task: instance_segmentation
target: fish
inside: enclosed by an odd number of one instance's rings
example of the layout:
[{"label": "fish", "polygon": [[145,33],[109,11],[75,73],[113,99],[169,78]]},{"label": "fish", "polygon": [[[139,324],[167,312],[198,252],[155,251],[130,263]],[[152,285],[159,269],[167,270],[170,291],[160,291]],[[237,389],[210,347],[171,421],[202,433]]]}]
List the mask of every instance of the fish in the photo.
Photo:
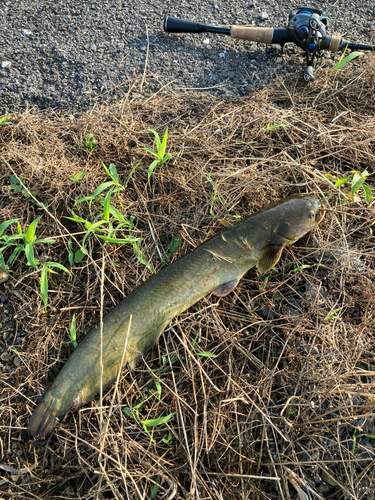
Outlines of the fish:
[{"label": "fish", "polygon": [[[102,387],[106,389],[115,382],[120,369],[132,369],[152,346],[156,345],[162,333],[172,319],[211,293],[222,298],[233,291],[241,278],[248,270],[255,266],[261,274],[271,270],[279,260],[284,247],[293,243],[317,226],[324,215],[324,204],[312,194],[292,196],[267,206],[238,223],[207,240],[190,253],[164,268],[132,292],[108,313],[103,320],[102,349]],[[28,429],[32,436],[44,437],[63,419],[69,410],[91,401],[100,390],[100,324],[89,332],[74,350],[29,420]]]}]

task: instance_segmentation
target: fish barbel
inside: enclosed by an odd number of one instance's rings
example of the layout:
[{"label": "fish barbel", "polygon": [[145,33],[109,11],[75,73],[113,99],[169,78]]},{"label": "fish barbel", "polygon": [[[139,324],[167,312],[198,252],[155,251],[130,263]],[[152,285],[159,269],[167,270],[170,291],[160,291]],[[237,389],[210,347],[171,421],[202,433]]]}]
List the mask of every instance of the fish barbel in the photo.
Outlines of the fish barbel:
[{"label": "fish barbel", "polygon": [[[255,265],[260,273],[268,272],[278,261],[284,246],[295,242],[318,224],[323,217],[324,207],[318,199],[311,195],[296,195],[267,206],[234,226],[222,232],[200,245],[192,252],[163,269],[130,294],[106,315],[103,322],[103,387],[108,388],[116,379],[123,359],[123,367],[133,368],[150,347],[156,344],[161,334],[171,320],[210,293],[223,297],[233,290],[242,276]],[[28,428],[32,435],[44,437],[66,414],[68,410],[91,400],[100,391],[100,325],[87,335],[73,352],[30,419]],[[125,341],[126,350],[123,356]]]}]

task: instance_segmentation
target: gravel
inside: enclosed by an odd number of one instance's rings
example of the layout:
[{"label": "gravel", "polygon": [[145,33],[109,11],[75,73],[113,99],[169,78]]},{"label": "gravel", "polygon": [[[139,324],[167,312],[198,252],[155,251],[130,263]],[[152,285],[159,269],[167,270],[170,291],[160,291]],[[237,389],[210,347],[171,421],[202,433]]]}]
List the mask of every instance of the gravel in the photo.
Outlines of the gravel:
[{"label": "gravel", "polygon": [[[163,32],[163,18],[168,15],[214,25],[247,24],[257,26],[282,27],[286,25],[289,11],[301,3],[281,0],[274,4],[268,1],[222,0],[209,1],[173,0],[149,0],[145,2],[134,2],[118,0],[0,0],[0,113],[19,111],[29,106],[60,108],[72,112],[88,109],[99,101],[119,98],[127,92],[131,83],[147,75],[141,91],[151,93],[168,83],[176,92],[188,89],[204,89],[224,95],[242,95],[286,72],[295,72],[298,78],[303,64],[299,49],[288,51],[289,55],[280,60],[279,48],[261,46],[219,35],[168,34]],[[373,0],[357,1],[338,0],[325,5],[330,21],[329,34],[339,33],[353,40],[375,43],[375,9]]]}]

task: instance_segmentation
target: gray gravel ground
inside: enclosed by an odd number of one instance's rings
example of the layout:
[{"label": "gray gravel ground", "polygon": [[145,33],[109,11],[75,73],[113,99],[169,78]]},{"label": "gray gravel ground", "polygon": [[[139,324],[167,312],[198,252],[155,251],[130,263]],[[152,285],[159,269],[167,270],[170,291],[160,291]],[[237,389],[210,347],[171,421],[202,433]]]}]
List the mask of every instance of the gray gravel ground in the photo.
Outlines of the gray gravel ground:
[{"label": "gray gravel ground", "polygon": [[[300,77],[303,62],[299,50],[289,50],[289,56],[280,57],[280,50],[274,46],[261,46],[219,35],[168,34],[163,32],[163,21],[165,14],[214,25],[244,24],[262,26],[285,27],[290,10],[303,2],[280,0],[274,5],[271,1],[259,0],[250,1],[242,0],[151,0],[138,2],[119,0],[0,0],[0,113],[19,111],[28,106],[61,108],[74,113],[89,108],[99,101],[121,97],[129,89],[129,83],[146,72],[148,77],[142,91],[150,93],[170,82],[173,89],[199,88],[226,95],[244,95],[257,86],[267,83],[273,78],[286,72],[296,72],[296,78]],[[338,0],[333,2],[315,2],[315,6],[326,9],[330,22],[329,34],[340,34],[353,40],[375,43],[375,5],[373,0],[355,1]],[[319,64],[331,64],[331,54]]]}]

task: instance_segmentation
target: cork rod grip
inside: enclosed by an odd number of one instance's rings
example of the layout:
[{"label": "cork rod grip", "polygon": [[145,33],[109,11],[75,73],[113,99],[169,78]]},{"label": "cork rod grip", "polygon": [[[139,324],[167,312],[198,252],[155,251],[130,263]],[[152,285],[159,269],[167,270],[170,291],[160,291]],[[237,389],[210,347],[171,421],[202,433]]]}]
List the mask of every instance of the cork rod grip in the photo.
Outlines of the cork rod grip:
[{"label": "cork rod grip", "polygon": [[272,44],[274,29],[272,28],[259,28],[253,27],[235,26],[231,26],[231,37],[233,38],[242,39],[259,43]]},{"label": "cork rod grip", "polygon": [[331,52],[335,52],[339,50],[342,38],[341,37],[336,35],[331,37],[331,41],[329,46],[328,48]]}]

